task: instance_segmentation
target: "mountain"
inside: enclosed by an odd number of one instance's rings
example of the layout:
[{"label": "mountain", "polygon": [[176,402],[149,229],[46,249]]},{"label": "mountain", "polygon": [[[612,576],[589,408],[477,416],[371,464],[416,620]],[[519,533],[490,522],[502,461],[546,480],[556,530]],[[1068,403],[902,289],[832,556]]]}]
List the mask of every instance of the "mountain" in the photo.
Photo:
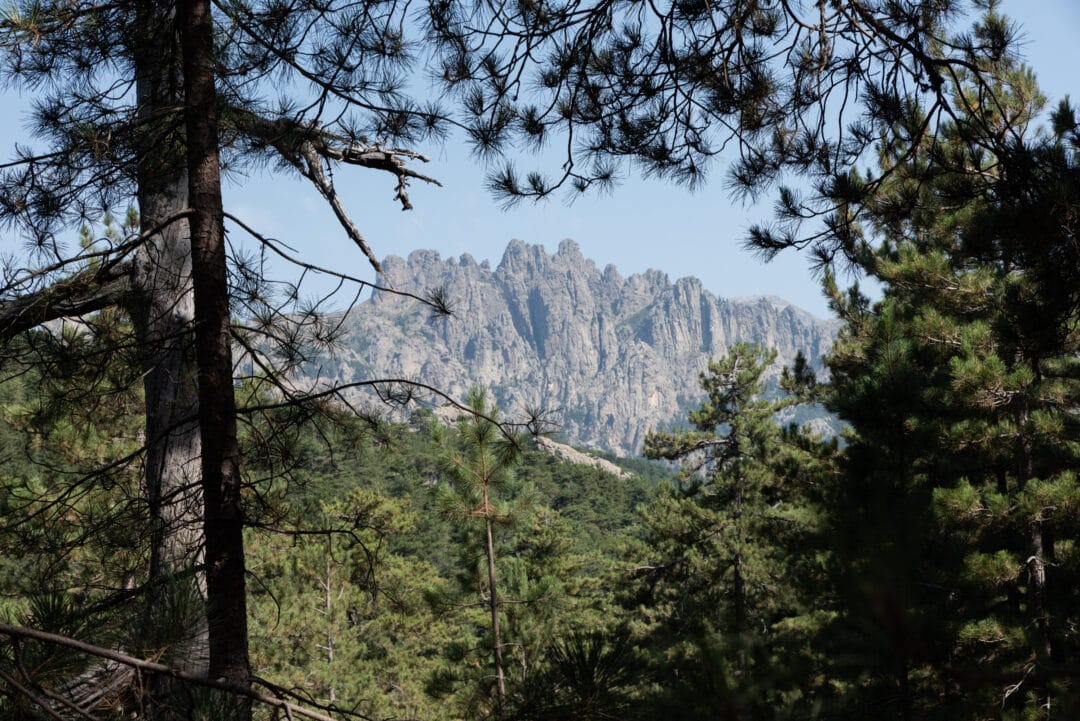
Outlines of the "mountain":
[{"label": "mountain", "polygon": [[628,455],[640,454],[646,430],[678,424],[701,398],[697,380],[709,357],[722,355],[731,343],[746,340],[779,350],[780,363],[789,363],[800,349],[817,365],[830,347],[837,327],[774,297],[726,300],[713,295],[695,278],[672,280],[656,269],[623,278],[612,264],[600,271],[592,261],[583,257],[576,242],[564,240],[552,256],[543,247],[512,241],[496,268],[467,256],[444,260],[435,251],[417,250],[406,259],[388,257],[381,284],[418,293],[445,287],[455,313],[451,317],[431,319],[428,310],[410,299],[381,292],[354,308],[344,320],[347,337],[332,366],[319,369],[322,376],[346,382],[368,378],[402,377],[426,383],[460,399],[472,384],[488,386],[506,416],[522,415],[525,408],[559,409],[559,432],[568,443]]}]

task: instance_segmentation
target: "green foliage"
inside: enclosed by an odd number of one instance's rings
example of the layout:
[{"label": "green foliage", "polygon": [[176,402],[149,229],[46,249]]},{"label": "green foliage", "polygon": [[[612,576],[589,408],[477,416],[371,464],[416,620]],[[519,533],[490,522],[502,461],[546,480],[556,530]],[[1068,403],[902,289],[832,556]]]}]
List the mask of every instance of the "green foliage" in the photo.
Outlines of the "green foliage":
[{"label": "green foliage", "polygon": [[51,330],[35,331],[6,345],[0,388],[0,440],[4,462],[0,469],[0,545],[6,550],[0,566],[0,590],[3,594],[70,593],[87,605],[142,581],[148,552],[139,483],[141,385],[132,352],[112,352],[113,345],[131,332],[122,314],[102,313],[87,325],[63,324]]},{"label": "green foliage", "polygon": [[[863,257],[862,269],[884,284],[883,298],[873,306],[855,290],[844,297],[830,278],[826,286],[846,325],[828,363],[833,379],[828,404],[851,425],[842,483],[834,488],[832,523],[839,565],[834,572],[845,592],[845,613],[838,631],[843,650],[864,660],[849,686],[852,714],[869,712],[880,718],[1069,718],[1075,715],[1078,694],[1071,676],[1059,669],[1078,653],[1074,597],[1080,560],[1076,553],[1075,523],[1080,495],[1074,473],[1080,454],[1076,409],[1080,406],[1080,378],[1073,369],[1078,348],[1077,251],[1067,220],[1080,202],[1080,178],[1074,149],[1064,138],[1068,117],[1057,114],[1059,138],[1025,130],[1043,102],[1028,69],[1007,67],[989,81],[997,84],[1000,107],[980,105],[973,86],[954,99],[960,114],[909,156],[883,145],[881,162],[892,174],[862,206],[866,236],[879,244]],[[1014,119],[1015,139],[1002,143],[1003,114]]]},{"label": "green foliage", "polygon": [[[521,440],[504,436],[505,432],[498,422],[498,409],[488,405],[486,392],[480,389],[472,389],[468,398],[469,413],[455,424],[452,435],[439,426],[435,426],[436,439],[444,448],[443,464],[447,482],[440,486],[437,495],[440,512],[449,520],[459,523],[467,523],[474,519],[491,523],[508,524],[520,518],[516,512],[514,499],[500,497],[514,482],[513,468],[519,457]],[[516,497],[527,504],[528,498],[519,488]]]},{"label": "green foliage", "polygon": [[[680,718],[784,716],[809,707],[805,697],[814,691],[813,667],[818,661],[809,645],[827,617],[814,612],[828,596],[820,557],[815,552],[820,515],[813,488],[832,448],[791,429],[783,430],[776,421],[776,413],[801,401],[794,395],[771,400],[764,397],[763,375],[776,353],[737,343],[724,358],[712,361],[700,380],[707,397],[689,416],[693,428],[679,433],[651,433],[646,440],[647,456],[680,461],[679,486],[666,486],[645,512],[650,555],[660,560],[644,568],[646,615],[653,627],[648,639],[660,667],[678,682],[659,689],[655,702]],[[809,400],[816,385],[804,361],[783,375],[784,386]]]},{"label": "green foliage", "polygon": [[648,682],[649,669],[627,630],[620,629],[612,632],[571,632],[549,647],[542,670],[531,675],[522,685],[513,718],[534,721],[556,721],[616,719],[641,717],[640,689]]},{"label": "green foliage", "polygon": [[260,580],[251,590],[252,656],[261,674],[322,704],[341,703],[371,717],[431,717],[437,709],[414,678],[436,670],[439,656],[452,631],[426,609],[425,594],[441,581],[429,563],[391,552],[392,539],[411,533],[418,521],[406,502],[358,488],[337,501],[325,503],[320,517],[309,519],[310,532],[303,535],[277,534],[252,534],[252,569]]},{"label": "green foliage", "polygon": [[[326,703],[330,698],[373,717],[476,718],[493,713],[492,646],[483,516],[461,515],[463,505],[481,503],[475,470],[485,465],[499,495],[490,500],[508,694],[507,717],[540,712],[539,680],[552,674],[553,650],[572,629],[584,634],[604,634],[624,618],[616,597],[629,572],[627,559],[643,553],[633,533],[640,522],[634,508],[651,497],[653,484],[641,478],[619,479],[597,469],[570,465],[532,448],[524,439],[517,448],[504,448],[505,436],[467,425],[490,423],[475,416],[445,428],[421,411],[410,424],[324,423],[291,436],[276,434],[280,457],[296,458],[292,471],[266,481],[265,507],[283,509],[273,515],[258,515],[248,539],[254,581],[250,584],[253,664],[262,677]],[[274,419],[266,419],[248,435],[260,453],[246,468],[257,478],[269,472],[263,465]],[[488,454],[470,453],[467,440],[481,440]],[[448,502],[458,483],[466,491]],[[317,450],[327,441],[333,454]]]}]

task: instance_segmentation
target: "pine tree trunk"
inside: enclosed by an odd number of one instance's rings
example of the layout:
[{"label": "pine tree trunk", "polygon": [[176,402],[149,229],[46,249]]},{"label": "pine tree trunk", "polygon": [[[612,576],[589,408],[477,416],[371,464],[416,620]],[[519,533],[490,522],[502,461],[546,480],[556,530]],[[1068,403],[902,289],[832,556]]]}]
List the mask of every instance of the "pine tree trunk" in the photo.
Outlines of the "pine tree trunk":
[{"label": "pine tree trunk", "polygon": [[[1046,600],[1047,594],[1046,564],[1047,552],[1042,521],[1034,519],[1029,526],[1029,537],[1031,554],[1027,560],[1028,570],[1028,613],[1034,616],[1038,633],[1034,640],[1034,649],[1037,664],[1048,664],[1052,661],[1051,626]],[[1025,398],[1016,415],[1017,426],[1020,432],[1018,462],[1018,485],[1022,490],[1033,479],[1035,471],[1029,425],[1030,413],[1028,402]],[[1045,683],[1036,683],[1034,695],[1039,707],[1049,710],[1052,702],[1049,689]],[[1030,365],[1038,378],[1038,362]]]},{"label": "pine tree trunk", "polygon": [[493,649],[496,677],[498,712],[497,718],[501,720],[505,715],[506,696],[505,681],[499,618],[499,605],[496,587],[496,574],[492,527],[486,487],[483,498],[483,506],[487,515],[485,516],[486,548],[489,582],[490,611],[493,635]]},{"label": "pine tree trunk", "polygon": [[[199,481],[200,440],[197,420],[198,406],[193,335],[194,298],[192,293],[190,228],[187,217],[176,217],[188,209],[188,179],[181,135],[176,129],[182,96],[179,50],[171,4],[140,4],[138,26],[143,33],[132,47],[138,119],[145,130],[136,148],[138,163],[136,174],[141,228],[147,230],[161,226],[170,218],[177,218],[139,247],[133,265],[129,311],[139,347],[144,386],[146,458],[144,472],[144,491],[148,502],[151,544],[147,622],[153,626],[168,594],[182,593],[198,604],[187,627],[170,630],[159,642],[172,643],[163,661],[190,673],[205,674],[209,656],[205,615],[200,605],[205,593],[202,571],[202,497]],[[159,678],[154,690],[164,708],[170,682]],[[172,583],[168,580],[178,574],[191,580]]]},{"label": "pine tree trunk", "polygon": [[[189,190],[192,207],[192,267],[199,390],[199,416],[202,446],[202,469],[209,632],[209,675],[246,686],[250,681],[247,635],[243,518],[232,369],[229,300],[225,254],[214,70],[213,30],[210,6],[208,0],[185,0],[179,4],[179,22],[183,59]],[[250,704],[238,701],[234,718],[250,718]]]},{"label": "pine tree trunk", "polygon": [[1036,520],[1030,527],[1031,554],[1029,562],[1030,593],[1032,600],[1033,610],[1037,618],[1037,624],[1039,631],[1039,639],[1036,645],[1037,656],[1042,663],[1048,663],[1051,659],[1051,637],[1049,617],[1046,607],[1046,548],[1043,524]]},{"label": "pine tree trunk", "polygon": [[[335,647],[333,601],[333,570],[332,561],[333,557],[332,544],[333,540],[331,536],[327,540],[327,549],[325,557],[324,595],[324,612],[326,620],[326,664],[332,671],[335,658]],[[331,705],[335,704],[337,700],[335,689],[335,684],[331,680],[328,691],[328,700]]]}]

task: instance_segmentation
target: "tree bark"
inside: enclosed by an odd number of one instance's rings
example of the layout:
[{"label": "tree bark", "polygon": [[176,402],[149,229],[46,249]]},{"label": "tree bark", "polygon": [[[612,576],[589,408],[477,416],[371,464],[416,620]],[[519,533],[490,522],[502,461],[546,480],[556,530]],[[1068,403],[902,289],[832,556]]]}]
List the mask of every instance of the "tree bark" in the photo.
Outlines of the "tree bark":
[{"label": "tree bark", "polygon": [[486,550],[489,581],[490,612],[493,635],[493,649],[496,677],[498,712],[497,718],[501,720],[505,714],[506,696],[504,666],[503,660],[499,616],[499,606],[496,582],[495,557],[494,550],[491,514],[486,485],[483,492],[483,507],[485,511]]},{"label": "tree bark", "polygon": [[[202,500],[199,482],[200,448],[195,358],[193,347],[194,298],[192,285],[190,225],[186,216],[168,224],[140,245],[133,263],[129,309],[139,348],[144,381],[146,456],[144,478],[150,518],[151,550],[147,623],[155,624],[154,615],[170,595],[187,593],[194,600],[201,600],[206,590],[202,572],[196,572],[194,585],[189,590],[164,580],[202,566]],[[139,138],[137,176],[140,226],[150,229],[188,209],[188,179],[178,107],[182,104],[183,92],[175,13],[170,3],[148,3],[139,5],[141,36],[132,50],[136,79],[138,118],[146,133]],[[175,630],[178,635],[164,659],[188,672],[206,673],[209,655],[206,625],[201,607],[193,614],[189,628]]]},{"label": "tree bark", "polygon": [[[214,68],[213,30],[210,3],[206,0],[185,0],[179,4],[179,22],[183,62],[185,98],[185,121],[190,200],[192,208],[192,273],[194,296],[196,358],[198,367],[199,415],[202,449],[202,471],[209,636],[209,676],[248,688],[250,681],[247,635],[243,518],[232,369],[229,299],[226,269]],[[250,704],[237,702],[234,718],[250,718]]]}]

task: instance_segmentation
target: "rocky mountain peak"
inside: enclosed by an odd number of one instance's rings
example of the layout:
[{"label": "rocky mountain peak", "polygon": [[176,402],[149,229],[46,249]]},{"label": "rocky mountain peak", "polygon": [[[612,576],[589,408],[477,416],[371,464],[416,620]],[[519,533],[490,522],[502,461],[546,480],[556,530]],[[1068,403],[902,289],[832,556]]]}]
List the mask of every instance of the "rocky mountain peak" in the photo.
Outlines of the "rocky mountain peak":
[{"label": "rocky mountain peak", "polygon": [[646,430],[678,423],[698,400],[697,378],[711,356],[719,356],[734,342],[746,340],[777,348],[782,362],[790,362],[800,349],[816,363],[831,345],[836,326],[776,299],[751,298],[726,301],[709,292],[696,277],[672,280],[657,269],[623,278],[612,264],[600,271],[573,240],[563,240],[553,255],[540,246],[513,240],[495,268],[468,255],[446,260],[430,249],[414,251],[406,259],[387,257],[381,283],[420,294],[445,287],[455,316],[431,321],[426,309],[398,296],[378,294],[352,311],[346,321],[351,335],[331,372],[343,381],[380,377],[410,377],[461,398],[471,385],[488,386],[505,413],[511,416],[528,408],[560,409],[562,438],[571,443],[631,455],[640,452]]}]

